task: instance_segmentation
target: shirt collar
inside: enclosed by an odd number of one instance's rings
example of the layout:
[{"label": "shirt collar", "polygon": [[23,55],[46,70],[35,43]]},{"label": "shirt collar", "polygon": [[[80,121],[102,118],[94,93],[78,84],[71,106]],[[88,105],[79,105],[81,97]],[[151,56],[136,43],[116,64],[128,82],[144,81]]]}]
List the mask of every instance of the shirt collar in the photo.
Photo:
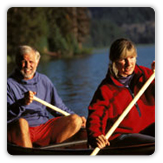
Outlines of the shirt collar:
[{"label": "shirt collar", "polygon": [[[107,79],[109,76],[114,84],[115,85],[119,87],[125,87],[125,85],[120,82],[119,79],[116,78],[114,74],[109,71],[111,70],[108,70]],[[133,77],[135,78],[135,73],[137,77],[136,78],[140,78],[142,76],[142,72],[141,68],[137,65],[135,67],[134,73],[132,74],[133,76],[131,76],[131,81]]]},{"label": "shirt collar", "polygon": [[36,84],[39,80],[38,79],[39,75],[38,72],[35,72],[34,77],[32,79],[28,80],[24,80],[22,75],[19,70],[15,69],[14,73],[12,75],[13,78],[19,82],[23,84],[32,85]]}]

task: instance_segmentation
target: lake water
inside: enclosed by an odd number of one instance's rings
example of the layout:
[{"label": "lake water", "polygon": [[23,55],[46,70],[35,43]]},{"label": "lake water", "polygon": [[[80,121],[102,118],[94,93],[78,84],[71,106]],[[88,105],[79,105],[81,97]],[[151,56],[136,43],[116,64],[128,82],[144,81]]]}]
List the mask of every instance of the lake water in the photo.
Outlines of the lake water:
[{"label": "lake water", "polygon": [[[38,71],[47,75],[51,80],[55,86],[58,92],[58,93],[64,102],[68,107],[74,111],[79,115],[87,117],[88,113],[88,106],[92,98],[95,91],[100,83],[104,78],[107,72],[107,70],[109,62],[108,53],[109,50],[97,50],[99,51],[95,51],[93,55],[86,56],[81,58],[67,59],[52,60],[48,62],[42,62],[39,64]],[[138,65],[142,65],[150,68],[151,66],[152,61],[155,60],[155,49],[154,45],[149,45],[151,46],[138,46],[137,49],[138,54],[137,63]]]}]

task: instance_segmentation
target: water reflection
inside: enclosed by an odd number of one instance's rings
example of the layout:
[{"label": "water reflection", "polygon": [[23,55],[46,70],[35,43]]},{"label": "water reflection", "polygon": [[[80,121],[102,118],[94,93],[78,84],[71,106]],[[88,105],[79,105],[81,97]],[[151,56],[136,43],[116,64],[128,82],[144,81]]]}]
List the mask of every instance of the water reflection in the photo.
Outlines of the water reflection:
[{"label": "water reflection", "polygon": [[[97,87],[101,81],[105,76],[107,71],[109,61],[108,54],[108,50],[103,50],[103,51],[96,53],[92,55],[83,57],[84,58],[67,59],[53,60],[49,62],[42,62],[39,64],[38,71],[47,75],[51,80],[56,87],[60,96],[68,107],[73,110],[78,114],[87,117],[88,112],[87,108]],[[145,66],[150,67],[151,62],[154,60],[155,56],[155,51],[154,46],[144,46],[146,47],[141,46],[143,47],[138,47],[138,54],[137,63]]]},{"label": "water reflection", "polygon": [[97,87],[99,83],[104,77],[105,76],[108,64],[108,53],[107,51],[102,54],[96,54],[88,56],[81,58],[70,59],[56,60],[51,61],[47,63],[41,63],[39,66],[38,71],[44,73],[50,78],[57,89],[59,94],[63,100],[66,105],[77,113],[77,114],[86,116],[87,118],[87,112],[88,114],[87,108],[90,102],[95,90]]}]

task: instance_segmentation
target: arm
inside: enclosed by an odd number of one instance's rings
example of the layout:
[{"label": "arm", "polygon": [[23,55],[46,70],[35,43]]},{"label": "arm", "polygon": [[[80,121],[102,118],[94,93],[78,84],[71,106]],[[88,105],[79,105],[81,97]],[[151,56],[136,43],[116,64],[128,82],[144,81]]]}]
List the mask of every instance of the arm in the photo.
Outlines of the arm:
[{"label": "arm", "polygon": [[18,94],[17,92],[12,89],[12,88],[16,87],[13,85],[8,83],[7,86],[7,119],[8,123],[9,123],[21,117],[21,115],[26,111],[25,106],[30,104],[31,102],[32,104],[33,98],[33,97],[35,93],[31,91],[29,91],[24,94],[22,92],[22,95]]},{"label": "arm", "polygon": [[[93,147],[100,146],[98,147],[103,147],[108,144],[108,141],[104,140],[102,135],[105,135],[105,131],[108,118],[108,114],[107,112],[109,105],[108,92],[107,94],[108,90],[105,86],[103,87],[98,89],[95,94],[91,103],[89,107],[89,115],[87,121],[87,126],[88,138],[89,144]],[[101,145],[105,142],[107,144],[103,145]]]},{"label": "arm", "polygon": [[19,118],[21,115],[25,110],[25,109],[22,105],[23,99],[21,98],[17,100],[16,99],[14,94],[12,90],[12,88],[11,90],[8,84],[7,89],[7,122],[9,123]]}]

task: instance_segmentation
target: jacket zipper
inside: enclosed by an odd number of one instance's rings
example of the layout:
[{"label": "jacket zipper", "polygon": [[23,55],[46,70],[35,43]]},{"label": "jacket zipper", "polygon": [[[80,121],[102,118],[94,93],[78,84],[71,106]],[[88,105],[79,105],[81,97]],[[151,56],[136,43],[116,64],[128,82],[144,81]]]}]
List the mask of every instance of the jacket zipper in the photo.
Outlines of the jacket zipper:
[{"label": "jacket zipper", "polygon": [[[135,105],[140,117],[141,117],[141,112],[139,107],[136,101]],[[129,90],[129,91],[133,99],[135,96],[134,94],[128,86],[125,87]]]}]

